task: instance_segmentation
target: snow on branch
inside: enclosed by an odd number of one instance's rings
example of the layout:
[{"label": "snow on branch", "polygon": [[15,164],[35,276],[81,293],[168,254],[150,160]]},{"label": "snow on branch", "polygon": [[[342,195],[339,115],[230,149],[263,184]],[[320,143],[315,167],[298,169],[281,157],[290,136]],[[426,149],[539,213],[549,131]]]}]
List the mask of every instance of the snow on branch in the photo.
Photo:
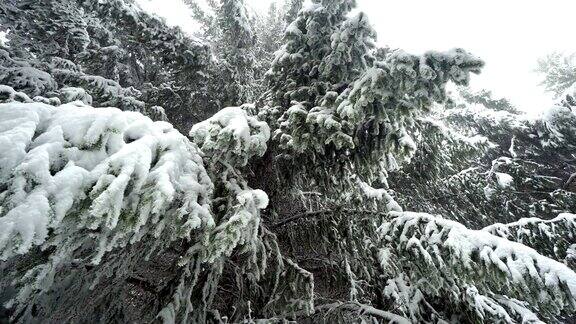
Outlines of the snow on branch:
[{"label": "snow on branch", "polygon": [[0,49],[0,61],[2,64],[0,67],[0,84],[9,84],[21,91],[25,92],[32,96],[40,95],[46,92],[56,90],[57,84],[50,74],[30,66],[28,64],[17,62],[9,57],[5,50]]},{"label": "snow on branch", "polygon": [[563,260],[567,257],[568,251],[571,245],[576,244],[576,214],[562,213],[553,219],[547,220],[536,218],[524,218],[512,223],[505,224],[499,223],[488,226],[483,229],[493,235],[524,244],[533,248],[543,255],[559,260]]},{"label": "snow on branch", "polygon": [[124,88],[117,82],[97,75],[87,75],[81,72],[67,69],[54,68],[52,72],[56,79],[61,83],[71,85],[87,90],[91,94],[90,98],[82,94],[77,90],[75,91],[71,88],[65,88],[62,94],[65,102],[72,99],[81,100],[86,103],[92,104],[92,96],[99,99],[98,106],[111,107],[116,107],[123,110],[145,112],[145,103],[137,99],[141,94],[139,91],[132,87]]},{"label": "snow on branch", "polygon": [[0,182],[4,186],[0,198],[0,259],[5,260],[19,254],[25,254],[35,246],[60,248],[63,241],[92,240],[96,246],[92,258],[93,263],[98,264],[105,252],[139,240],[145,235],[164,236],[167,245],[171,240],[191,237],[192,230],[214,224],[208,205],[213,185],[204,168],[196,147],[167,123],[154,122],[138,113],[121,111],[114,108],[94,109],[88,106],[66,105],[55,107],[40,103],[11,103],[0,104],[0,146],[6,148],[0,159]]},{"label": "snow on branch", "polygon": [[214,233],[210,238],[208,255],[207,260],[211,262],[223,255],[229,256],[234,248],[239,245],[244,246],[247,250],[252,251],[258,249],[255,245],[259,242],[258,231],[260,223],[259,210],[266,208],[268,204],[268,197],[264,191],[258,190],[245,190],[239,193],[236,198],[237,202],[233,209],[232,216],[226,221],[214,229]]},{"label": "snow on branch", "polygon": [[573,311],[575,306],[576,290],[576,273],[563,264],[539,254],[535,250],[519,243],[510,241],[481,230],[471,230],[459,223],[428,214],[409,212],[391,212],[392,219],[384,223],[379,229],[383,245],[390,249],[390,253],[381,253],[382,258],[381,263],[384,267],[391,267],[391,253],[397,255],[399,266],[428,279],[421,288],[431,293],[442,289],[454,290],[471,283],[481,292],[485,291],[492,292],[523,300],[540,309],[542,314],[554,316],[563,311]]},{"label": "snow on branch", "polygon": [[386,211],[397,211],[401,212],[402,210],[401,206],[400,206],[388,192],[388,190],[381,188],[376,189],[360,179],[358,179],[358,185],[361,191],[366,197],[370,199],[374,199],[377,201],[382,201],[385,205]]},{"label": "snow on branch", "polygon": [[464,287],[464,298],[469,309],[473,311],[482,321],[487,321],[509,323],[515,323],[517,319],[524,323],[544,324],[530,309],[526,307],[525,303],[515,299],[510,299],[504,296],[500,296],[491,294],[487,295],[480,294],[478,290],[475,286]]},{"label": "snow on branch", "polygon": [[27,96],[24,92],[17,91],[15,90],[11,87],[4,85],[0,85],[0,103],[16,101],[21,102],[32,102],[34,101]]},{"label": "snow on branch", "polygon": [[556,105],[544,111],[539,131],[539,136],[544,147],[562,148],[567,147],[571,150],[574,149],[574,144],[576,140],[576,111],[573,107]]},{"label": "snow on branch", "polygon": [[484,62],[459,48],[445,53],[435,52],[430,52],[420,56],[413,55],[400,51],[393,52],[385,62],[378,62],[353,84],[346,100],[341,103],[338,108],[338,115],[354,120],[361,120],[369,116],[375,116],[380,120],[384,120],[396,123],[403,120],[396,118],[389,118],[388,114],[396,113],[400,110],[417,110],[426,109],[433,102],[441,102],[446,98],[445,86],[447,82],[451,81],[457,84],[467,84],[470,73],[479,73]]},{"label": "snow on branch", "polygon": [[280,142],[280,146],[300,153],[312,151],[317,155],[329,156],[338,155],[333,153],[343,152],[361,162],[356,165],[358,170],[367,169],[366,165],[374,166],[379,164],[383,155],[395,158],[409,159],[417,149],[411,130],[419,114],[428,111],[434,102],[443,102],[446,98],[445,86],[449,81],[459,84],[467,84],[470,73],[478,73],[483,65],[483,61],[462,50],[456,49],[443,53],[433,52],[427,53],[422,56],[411,55],[401,51],[394,52],[383,62],[377,62],[367,69],[341,92],[328,91],[319,101],[317,106],[309,108],[302,103],[295,103],[277,120],[281,128],[274,133],[274,138]]},{"label": "snow on branch", "polygon": [[247,105],[239,107],[228,107],[223,109],[208,119],[193,126],[189,134],[192,139],[199,145],[203,152],[207,153],[214,160],[220,160],[237,165],[242,166],[246,165],[249,159],[254,156],[262,156],[265,152],[267,148],[267,142],[270,137],[270,129],[266,122],[261,121],[248,113],[247,109],[253,109],[253,106]]}]

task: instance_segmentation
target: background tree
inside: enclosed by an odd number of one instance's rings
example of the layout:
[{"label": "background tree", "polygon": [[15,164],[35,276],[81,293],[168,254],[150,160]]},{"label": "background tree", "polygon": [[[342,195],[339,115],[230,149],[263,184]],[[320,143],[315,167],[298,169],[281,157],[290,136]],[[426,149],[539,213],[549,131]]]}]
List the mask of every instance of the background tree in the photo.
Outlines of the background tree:
[{"label": "background tree", "polygon": [[[226,80],[214,85],[215,89],[210,90],[216,93],[221,93],[220,106],[239,105],[246,102],[252,102],[259,94],[259,89],[257,81],[260,61],[266,59],[259,56],[263,50],[256,32],[257,27],[253,13],[249,12],[243,0],[232,0],[212,1],[208,2],[208,8],[203,8],[194,0],[185,1],[192,10],[193,18],[201,24],[201,30],[197,35],[211,45],[213,55],[217,60],[215,73],[220,80]],[[274,20],[275,11],[271,11],[269,19]]]},{"label": "background tree", "polygon": [[216,21],[218,28],[217,36],[214,43],[216,52],[222,59],[222,63],[221,68],[227,70],[223,73],[230,75],[228,77],[224,76],[225,91],[228,97],[227,101],[222,102],[223,106],[236,105],[254,100],[254,95],[252,87],[254,80],[254,67],[255,63],[254,50],[256,39],[253,31],[253,27],[249,19],[243,0],[222,0],[216,11]]},{"label": "background tree", "polygon": [[547,91],[552,92],[557,98],[561,96],[563,92],[575,83],[576,83],[576,58],[575,54],[568,55],[564,55],[560,53],[553,53],[537,61],[539,62],[535,71],[545,76],[541,84],[545,87]]},{"label": "background tree", "polygon": [[[437,121],[426,120],[422,129],[426,133],[411,164],[391,175],[396,188],[400,193],[406,187],[406,192],[398,197],[402,204],[411,205],[410,209],[442,214],[474,227],[481,227],[496,222],[512,222],[524,217],[554,218],[558,213],[574,211],[574,194],[566,184],[575,168],[571,150],[573,136],[569,127],[559,132],[555,131],[562,120],[573,117],[567,108],[552,107],[539,119],[532,119],[517,111],[504,100],[495,100],[485,91],[474,94],[464,89],[452,97],[447,109],[437,112]],[[421,179],[415,183],[406,179]]]}]

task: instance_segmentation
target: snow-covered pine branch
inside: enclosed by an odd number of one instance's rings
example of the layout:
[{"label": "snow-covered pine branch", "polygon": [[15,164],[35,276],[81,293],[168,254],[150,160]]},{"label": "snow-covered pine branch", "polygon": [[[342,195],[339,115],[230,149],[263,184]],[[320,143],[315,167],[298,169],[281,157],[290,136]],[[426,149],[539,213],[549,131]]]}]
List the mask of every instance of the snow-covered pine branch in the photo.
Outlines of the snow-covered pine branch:
[{"label": "snow-covered pine branch", "polygon": [[428,53],[421,57],[400,52],[393,53],[386,61],[366,70],[359,78],[340,94],[336,92],[327,92],[319,106],[308,109],[303,104],[297,104],[288,109],[279,120],[280,128],[273,137],[283,145],[297,152],[304,152],[311,149],[322,155],[329,156],[334,152],[349,151],[354,158],[361,161],[357,167],[361,169],[369,165],[377,166],[383,155],[392,153],[401,159],[411,157],[417,147],[409,134],[417,116],[429,109],[432,102],[442,102],[445,98],[445,84],[449,81],[466,85],[470,72],[478,72],[483,62],[461,50],[455,50],[444,53]]},{"label": "snow-covered pine branch", "polygon": [[270,129],[266,122],[259,121],[257,117],[249,114],[256,109],[251,105],[246,105],[241,107],[228,107],[221,110],[208,119],[193,126],[190,132],[190,136],[211,159],[216,161],[221,160],[226,163],[230,163],[235,166],[242,166],[246,165],[249,159],[254,156],[261,156],[266,152],[267,146],[267,142],[270,136]]},{"label": "snow-covered pine branch", "polygon": [[[46,244],[50,232],[60,237],[50,244],[58,244],[58,240],[73,239],[73,233],[85,230],[103,232],[93,238],[100,245],[93,261],[97,263],[105,251],[139,240],[144,234],[165,235],[164,230],[171,234],[166,237],[173,239],[189,237],[192,229],[213,225],[208,208],[212,185],[195,147],[168,124],[160,122],[156,123],[136,113],[123,113],[116,109],[96,109],[86,106],[71,104],[56,107],[38,103],[13,103],[2,104],[2,143],[9,150],[3,154],[1,169],[2,182],[6,184],[8,190],[2,196],[3,213],[2,222],[2,255],[4,259],[27,252],[34,246]],[[181,207],[174,209],[173,204],[177,201]],[[77,216],[69,217],[72,212]]]},{"label": "snow-covered pine branch", "polygon": [[[576,287],[576,274],[565,265],[542,255],[525,245],[492,235],[487,231],[470,230],[458,223],[425,213],[403,212],[390,212],[391,218],[383,223],[379,229],[381,244],[380,262],[385,270],[395,273],[401,269],[424,294],[430,296],[453,296],[457,299],[466,285],[474,285],[481,294],[499,294],[527,302],[534,309],[538,309],[541,315],[553,318],[562,314],[570,314],[575,309]],[[426,278],[425,282],[417,278]]]},{"label": "snow-covered pine branch", "polygon": [[[29,273],[40,272],[30,285],[24,285],[16,303],[27,303],[29,295],[48,290],[56,269],[72,262],[98,265],[108,252],[125,247],[145,239],[156,240],[147,253],[167,248],[175,239],[196,240],[199,233],[215,226],[209,207],[213,185],[205,170],[197,148],[167,123],[155,122],[137,113],[121,111],[115,108],[95,109],[77,102],[56,107],[40,103],[0,103],[0,141],[5,149],[0,160],[0,179],[4,186],[0,201],[0,256],[5,261],[40,248],[54,256],[45,263],[35,266]],[[74,248],[81,246],[86,250],[79,260]]]},{"label": "snow-covered pine branch", "polygon": [[505,224],[497,223],[482,229],[496,236],[505,238],[509,240],[521,243],[534,249],[543,255],[554,259],[566,262],[571,262],[573,270],[576,260],[570,252],[576,245],[576,215],[573,214],[563,213],[552,219],[548,220],[537,218],[523,218],[515,222]]}]

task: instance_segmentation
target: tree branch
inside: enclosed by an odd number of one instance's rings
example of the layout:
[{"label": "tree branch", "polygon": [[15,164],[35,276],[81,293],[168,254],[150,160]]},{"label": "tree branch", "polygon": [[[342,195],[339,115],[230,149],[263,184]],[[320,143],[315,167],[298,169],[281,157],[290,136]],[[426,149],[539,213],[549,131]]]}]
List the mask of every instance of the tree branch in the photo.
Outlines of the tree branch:
[{"label": "tree branch", "polygon": [[410,320],[402,316],[375,308],[369,305],[362,304],[354,302],[340,303],[342,302],[336,302],[336,303],[321,305],[315,308],[316,311],[328,310],[330,311],[334,309],[339,308],[351,311],[355,311],[359,313],[381,318],[392,323],[411,323]]},{"label": "tree branch", "polygon": [[312,211],[311,211],[295,215],[284,219],[272,225],[271,228],[274,229],[295,221],[302,218],[316,217],[316,216],[333,212],[331,209],[324,209],[326,210]]},{"label": "tree branch", "polygon": [[340,211],[349,213],[354,214],[367,214],[383,216],[384,218],[389,213],[381,211],[361,210],[357,210],[345,208],[341,208],[339,209],[327,209],[315,211],[311,211],[295,215],[284,219],[270,226],[270,228],[275,229],[296,221],[303,218],[311,218],[325,214],[336,213],[334,212]]},{"label": "tree branch", "polygon": [[570,185],[576,178],[576,172],[574,173],[572,173],[569,178],[564,185],[563,188],[563,189],[567,190]]}]

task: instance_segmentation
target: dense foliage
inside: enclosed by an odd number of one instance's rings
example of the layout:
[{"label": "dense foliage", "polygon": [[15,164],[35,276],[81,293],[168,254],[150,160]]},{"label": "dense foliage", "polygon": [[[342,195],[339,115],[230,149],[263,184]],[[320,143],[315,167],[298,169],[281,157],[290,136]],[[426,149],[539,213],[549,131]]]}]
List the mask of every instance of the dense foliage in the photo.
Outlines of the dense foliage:
[{"label": "dense foliage", "polygon": [[[40,322],[284,322],[494,322],[517,323],[570,322],[576,309],[576,87],[561,82],[562,93],[557,103],[538,118],[528,118],[504,99],[495,99],[488,91],[474,92],[467,88],[471,73],[480,73],[484,62],[461,48],[415,55],[378,46],[366,13],[354,12],[355,0],[287,1],[285,5],[273,5],[264,17],[251,14],[243,0],[209,0],[207,8],[192,0],[187,1],[201,27],[196,36],[187,35],[142,11],[132,0],[11,0],[0,3],[0,28],[7,33],[8,42],[0,44],[0,147],[0,232],[0,318],[17,323]],[[544,67],[550,76],[564,73]],[[449,83],[459,87],[448,92]]]}]

